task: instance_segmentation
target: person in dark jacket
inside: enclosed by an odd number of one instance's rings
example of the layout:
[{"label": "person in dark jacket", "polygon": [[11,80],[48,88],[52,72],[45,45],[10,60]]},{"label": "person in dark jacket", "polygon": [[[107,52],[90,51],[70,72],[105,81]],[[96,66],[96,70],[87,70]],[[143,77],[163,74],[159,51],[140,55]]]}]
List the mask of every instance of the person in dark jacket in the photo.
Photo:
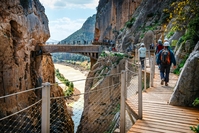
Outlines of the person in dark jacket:
[{"label": "person in dark jacket", "polygon": [[156,56],[159,52],[160,51],[164,48],[163,47],[162,40],[158,40],[158,41],[155,51]]},{"label": "person in dark jacket", "polygon": [[[158,53],[157,59],[156,61],[157,65],[160,65],[160,73],[161,81],[161,85],[163,85],[165,81],[165,87],[166,86],[168,86],[169,78],[170,68],[173,62],[174,68],[176,68],[176,60],[173,52],[169,48],[170,45],[169,42],[164,42],[163,46],[165,47]],[[165,62],[163,59],[164,58],[163,55],[164,57],[163,53],[167,53],[164,51],[168,51],[169,55],[168,53],[168,61]]]}]

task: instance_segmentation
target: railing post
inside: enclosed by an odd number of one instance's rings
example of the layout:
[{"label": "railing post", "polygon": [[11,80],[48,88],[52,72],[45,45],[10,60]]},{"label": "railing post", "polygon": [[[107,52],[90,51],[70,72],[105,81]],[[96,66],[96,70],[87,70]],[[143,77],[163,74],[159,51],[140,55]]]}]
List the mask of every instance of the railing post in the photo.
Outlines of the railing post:
[{"label": "railing post", "polygon": [[150,87],[153,87],[153,81],[154,75],[155,71],[154,73],[155,69],[154,68],[155,63],[154,65],[154,58],[156,57],[150,57],[152,58],[151,61],[151,66],[150,70],[151,68],[150,75]]},{"label": "railing post", "polygon": [[42,123],[41,127],[42,133],[50,133],[50,83],[46,82],[47,83],[43,83],[42,86],[44,86],[42,89],[42,114],[41,125]]},{"label": "railing post", "polygon": [[138,78],[138,113],[139,119],[142,119],[142,74],[141,65],[139,65],[138,70],[139,71]]},{"label": "railing post", "polygon": [[144,90],[146,90],[146,57],[144,60]]},{"label": "railing post", "polygon": [[126,78],[125,80],[126,76],[126,72],[123,70],[121,73],[121,105],[120,109],[121,107],[120,112],[120,131],[121,133],[125,133],[125,120],[126,122],[125,117],[125,104],[126,90]]}]

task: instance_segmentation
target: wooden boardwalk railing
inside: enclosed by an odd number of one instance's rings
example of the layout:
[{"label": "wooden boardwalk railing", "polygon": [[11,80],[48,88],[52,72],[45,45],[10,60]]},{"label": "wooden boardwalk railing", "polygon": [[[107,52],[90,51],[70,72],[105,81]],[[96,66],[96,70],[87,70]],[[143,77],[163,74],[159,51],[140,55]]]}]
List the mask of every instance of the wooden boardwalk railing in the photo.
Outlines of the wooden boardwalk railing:
[{"label": "wooden boardwalk railing", "polygon": [[[175,85],[178,78],[177,76],[171,73],[170,75],[170,79],[169,86],[164,86],[160,85],[160,80],[159,71],[156,65],[156,69],[154,83],[154,87],[152,88],[147,89],[143,94],[143,119],[141,120],[137,120],[130,130],[129,129],[128,133],[134,132],[132,133],[194,133],[190,130],[190,126],[196,125],[199,124],[199,110],[197,109],[186,107],[173,106],[168,104],[169,99],[173,91],[173,89]],[[128,106],[129,106],[135,110],[137,110],[135,105],[133,105],[133,101],[129,102],[127,101]]]}]

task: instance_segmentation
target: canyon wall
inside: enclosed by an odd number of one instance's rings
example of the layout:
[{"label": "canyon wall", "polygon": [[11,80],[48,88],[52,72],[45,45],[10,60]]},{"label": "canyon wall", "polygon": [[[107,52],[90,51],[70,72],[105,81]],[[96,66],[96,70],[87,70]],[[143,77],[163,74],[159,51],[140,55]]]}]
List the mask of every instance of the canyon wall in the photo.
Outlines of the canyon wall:
[{"label": "canyon wall", "polygon": [[[45,14],[45,9],[38,0],[1,0],[0,9],[0,96],[12,94],[18,92],[24,91],[29,89],[41,86],[42,82],[48,82],[55,83],[54,66],[50,55],[43,55],[39,52],[34,52],[37,47],[41,44],[45,42],[50,36],[48,25],[48,20]],[[20,110],[32,104],[41,99],[41,89],[24,93],[6,98],[0,99],[0,118],[4,117]],[[51,87],[51,96],[63,96],[63,92],[61,88],[53,86],[55,87]],[[68,130],[73,132],[73,123],[68,123],[69,127]],[[68,119],[72,119],[68,115]],[[66,117],[68,112],[65,112]]]},{"label": "canyon wall", "polygon": [[142,0],[104,0],[100,0],[97,8],[97,12],[95,30],[95,38],[99,39],[99,41],[103,41],[101,40],[106,39],[114,40],[116,39],[117,33],[116,31],[122,30],[125,24],[131,17],[136,9],[140,4]]}]

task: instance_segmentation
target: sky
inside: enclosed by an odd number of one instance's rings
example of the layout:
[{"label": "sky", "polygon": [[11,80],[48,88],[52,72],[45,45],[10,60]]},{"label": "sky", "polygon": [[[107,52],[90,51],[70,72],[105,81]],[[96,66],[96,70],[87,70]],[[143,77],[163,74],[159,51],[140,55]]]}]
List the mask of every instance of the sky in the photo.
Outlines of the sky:
[{"label": "sky", "polygon": [[94,14],[96,14],[96,8],[98,5],[99,0],[40,0],[41,4],[45,7],[45,13],[47,16],[49,21],[49,25],[50,35],[51,36],[48,40],[48,42],[56,42],[62,40],[66,38],[73,33],[81,28],[86,19]]}]

